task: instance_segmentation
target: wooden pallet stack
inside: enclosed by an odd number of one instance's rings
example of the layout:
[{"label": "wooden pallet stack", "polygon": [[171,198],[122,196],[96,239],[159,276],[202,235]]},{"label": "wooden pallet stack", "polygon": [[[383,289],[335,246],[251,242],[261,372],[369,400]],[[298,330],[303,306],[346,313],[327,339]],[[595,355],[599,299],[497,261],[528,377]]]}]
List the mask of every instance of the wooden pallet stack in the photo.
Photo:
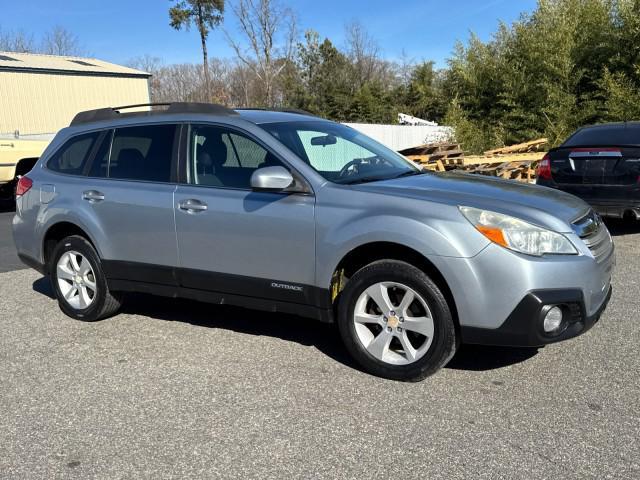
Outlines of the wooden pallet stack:
[{"label": "wooden pallet stack", "polygon": [[402,150],[398,153],[400,153],[424,168],[437,171],[443,171],[454,168],[456,166],[463,165],[464,153],[459,144],[455,143],[440,142],[436,143],[426,144]]},{"label": "wooden pallet stack", "polygon": [[460,170],[465,172],[499,177],[532,183],[535,179],[535,170],[537,163],[544,155],[543,149],[549,141],[544,138],[487,151],[483,155],[465,156],[460,144],[452,143],[439,143],[423,145],[403,150],[399,152],[418,164],[425,169],[436,171]]},{"label": "wooden pallet stack", "polygon": [[491,150],[485,152],[480,156],[472,156],[466,157],[466,164],[463,169],[467,172],[500,177],[507,179],[511,179],[531,183],[535,180],[535,170],[537,163],[544,155],[543,148],[547,145],[548,141],[545,137],[535,140]]},{"label": "wooden pallet stack", "polygon": [[460,170],[470,173],[492,176],[525,182],[529,183],[533,183],[535,179],[535,171],[537,160],[525,160],[515,159],[510,161],[497,161],[465,166]]},{"label": "wooden pallet stack", "polygon": [[484,152],[484,156],[490,157],[495,156],[515,154],[535,154],[541,151],[548,143],[548,138],[541,138],[535,140],[491,150]]}]

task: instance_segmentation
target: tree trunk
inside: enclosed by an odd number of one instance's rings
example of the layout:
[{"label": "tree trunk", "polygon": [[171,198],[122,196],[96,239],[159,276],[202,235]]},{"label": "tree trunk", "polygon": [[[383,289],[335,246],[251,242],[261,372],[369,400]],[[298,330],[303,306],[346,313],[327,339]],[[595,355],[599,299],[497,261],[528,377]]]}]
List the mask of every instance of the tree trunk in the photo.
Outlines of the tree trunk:
[{"label": "tree trunk", "polygon": [[206,42],[207,38],[207,34],[206,27],[203,16],[203,13],[201,5],[198,5],[198,13],[197,18],[198,24],[198,28],[200,35],[203,54],[203,71],[205,83],[205,97],[206,101],[211,101],[211,94],[210,75],[208,63],[208,55]]},{"label": "tree trunk", "polygon": [[201,34],[202,49],[203,53],[203,69],[205,84],[205,97],[207,101],[211,101],[211,94],[210,75],[208,63],[208,56],[206,42],[206,38]]},{"label": "tree trunk", "polygon": [[265,76],[265,85],[266,103],[266,107],[271,108],[273,107],[272,100],[272,93],[271,80],[270,78]]}]

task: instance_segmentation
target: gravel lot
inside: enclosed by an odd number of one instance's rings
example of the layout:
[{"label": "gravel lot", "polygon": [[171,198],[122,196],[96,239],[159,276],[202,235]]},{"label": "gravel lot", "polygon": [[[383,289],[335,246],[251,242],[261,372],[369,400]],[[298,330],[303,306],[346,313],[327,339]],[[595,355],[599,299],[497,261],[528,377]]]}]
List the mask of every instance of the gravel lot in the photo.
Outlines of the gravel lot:
[{"label": "gravel lot", "polygon": [[[464,347],[444,371],[416,385],[376,379],[356,369],[340,345],[332,327],[289,316],[264,314],[241,309],[140,296],[132,298],[123,314],[91,325],[71,320],[58,310],[47,281],[31,269],[0,273],[0,478],[9,478],[295,478],[616,478],[640,478],[640,325],[637,313],[640,309],[640,226],[624,226],[614,224],[619,264],[614,277],[614,297],[601,322],[583,337],[539,350]],[[0,215],[0,268],[11,270],[12,252],[4,252],[9,215]]]}]

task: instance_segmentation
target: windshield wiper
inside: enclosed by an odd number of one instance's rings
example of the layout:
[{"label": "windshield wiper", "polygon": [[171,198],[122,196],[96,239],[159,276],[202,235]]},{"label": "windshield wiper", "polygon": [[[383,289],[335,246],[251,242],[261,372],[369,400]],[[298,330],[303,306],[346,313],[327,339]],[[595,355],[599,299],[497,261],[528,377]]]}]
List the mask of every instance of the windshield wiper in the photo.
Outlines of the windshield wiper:
[{"label": "windshield wiper", "polygon": [[399,174],[395,176],[389,177],[378,177],[368,176],[355,179],[340,184],[351,185],[370,182],[379,181],[390,180],[407,176],[420,175],[426,173],[423,171],[419,171],[409,170],[411,171],[406,171]]},{"label": "windshield wiper", "polygon": [[410,170],[401,173],[391,178],[395,179],[408,176],[421,175],[425,173],[424,171]]},{"label": "windshield wiper", "polygon": [[347,185],[352,185],[356,184],[372,182],[377,181],[387,180],[390,178],[382,177],[362,177],[360,178],[355,179],[345,182],[340,182],[340,184]]}]

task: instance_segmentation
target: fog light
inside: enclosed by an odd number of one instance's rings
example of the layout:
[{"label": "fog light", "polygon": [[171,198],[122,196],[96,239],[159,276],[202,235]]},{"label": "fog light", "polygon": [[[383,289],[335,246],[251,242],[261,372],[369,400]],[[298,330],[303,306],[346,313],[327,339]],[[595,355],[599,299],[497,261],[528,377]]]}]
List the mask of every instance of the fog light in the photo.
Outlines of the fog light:
[{"label": "fog light", "polygon": [[557,331],[561,328],[563,321],[563,312],[561,308],[556,305],[548,310],[544,318],[543,326],[545,333],[552,333]]}]

